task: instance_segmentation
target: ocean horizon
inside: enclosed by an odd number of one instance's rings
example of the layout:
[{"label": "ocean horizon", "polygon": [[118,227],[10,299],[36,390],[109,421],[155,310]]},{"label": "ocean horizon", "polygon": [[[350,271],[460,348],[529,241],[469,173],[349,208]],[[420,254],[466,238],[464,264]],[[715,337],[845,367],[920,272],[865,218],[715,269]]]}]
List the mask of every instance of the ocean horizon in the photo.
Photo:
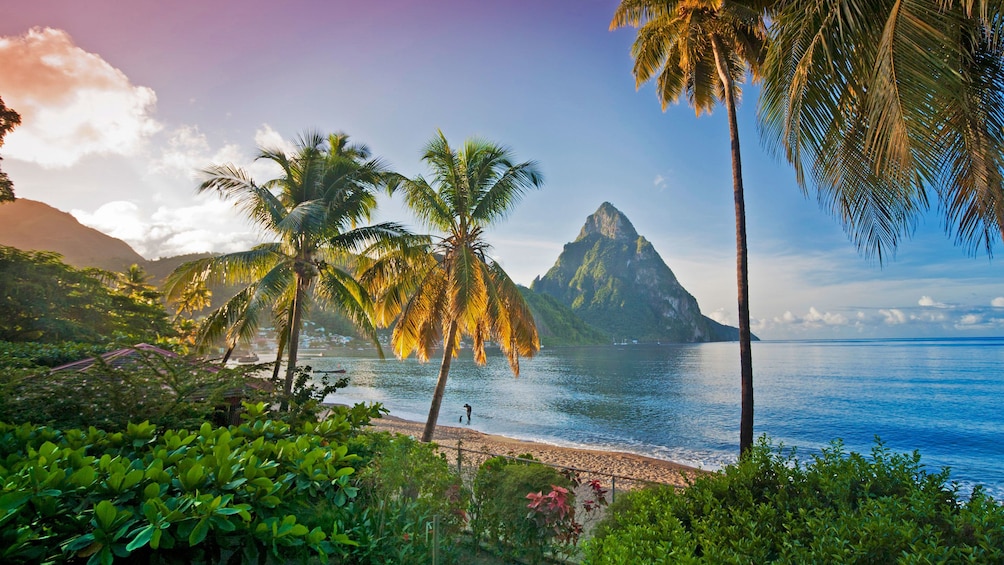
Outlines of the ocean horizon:
[{"label": "ocean horizon", "polygon": [[[1004,437],[1004,338],[949,338],[762,341],[753,343],[755,415],[755,436],[766,435],[774,445],[795,449],[804,462],[838,439],[846,450],[869,455],[878,437],[889,450],[899,453],[919,452],[928,473],[947,466],[963,497],[978,483],[998,500],[1004,498]],[[628,452],[713,470],[735,461],[738,453],[740,388],[737,342],[693,344],[630,345],[545,348],[533,359],[520,359],[521,376],[515,379],[501,354],[489,354],[487,366],[477,367],[467,349],[453,362],[437,425],[466,426],[463,404],[472,404],[471,428],[482,432],[555,445]],[[369,352],[341,348],[299,361],[318,370],[345,369],[350,384],[326,399],[336,403],[381,402],[396,417],[425,422],[439,368],[439,358],[423,364],[412,358],[379,360]]]}]

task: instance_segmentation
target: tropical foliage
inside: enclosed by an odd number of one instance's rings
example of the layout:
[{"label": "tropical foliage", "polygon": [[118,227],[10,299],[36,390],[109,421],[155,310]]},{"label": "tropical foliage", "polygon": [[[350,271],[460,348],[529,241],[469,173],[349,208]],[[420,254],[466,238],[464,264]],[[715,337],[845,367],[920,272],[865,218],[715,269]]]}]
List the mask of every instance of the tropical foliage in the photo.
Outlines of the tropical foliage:
[{"label": "tropical foliage", "polygon": [[765,55],[767,32],[764,16],[771,0],[675,0],[667,2],[654,0],[622,0],[611,21],[611,30],[629,25],[639,29],[632,50],[635,63],[633,70],[637,87],[655,77],[657,94],[664,110],[668,104],[685,96],[699,117],[721,102],[727,110],[732,154],[733,193],[736,223],[737,278],[742,399],[740,430],[740,453],[744,453],[753,446],[753,377],[749,312],[748,259],[745,219],[745,202],[736,107],[747,72],[757,73]]},{"label": "tropical foliage", "polygon": [[245,424],[215,428],[207,423],[197,428],[162,431],[150,423],[131,424],[122,432],[110,433],[94,429],[66,429],[0,424],[0,482],[5,486],[0,501],[0,556],[4,563],[85,562],[93,565],[111,563],[119,558],[168,563],[238,563],[305,562],[312,557],[325,560],[339,545],[352,543],[344,532],[344,524],[329,521],[324,527],[303,525],[319,510],[328,512],[346,505],[358,492],[350,481],[358,458],[347,451],[346,440],[379,413],[379,406],[337,407],[329,419],[293,430],[288,424],[269,418],[263,404],[249,405]]},{"label": "tropical foliage", "polygon": [[839,441],[806,464],[763,441],[737,463],[718,473],[704,475],[682,492],[669,487],[649,488],[618,497],[586,546],[584,564],[657,563],[1000,563],[1004,558],[1004,507],[977,488],[965,503],[961,502],[955,487],[945,487],[948,469],[932,474],[925,471],[918,454],[894,454],[878,442],[869,456],[845,452]]},{"label": "tropical foliage", "polygon": [[62,429],[96,427],[111,432],[124,431],[130,422],[148,421],[161,428],[197,427],[207,420],[226,425],[233,405],[240,399],[266,395],[265,386],[251,387],[260,380],[248,378],[250,367],[222,368],[191,359],[137,348],[128,355],[106,361],[98,355],[93,355],[93,363],[83,371],[80,367],[55,371],[49,369],[16,371],[6,367],[0,368],[0,413],[5,423],[30,423]]},{"label": "tropical foliage", "polygon": [[112,288],[116,277],[111,273],[95,269],[78,270],[63,263],[59,255],[51,252],[26,252],[10,247],[0,246],[0,325],[0,341],[53,343],[68,341],[95,343],[122,343],[130,345],[141,342],[153,343],[174,333],[159,301],[126,294]]},{"label": "tropical foliage", "polygon": [[519,289],[497,262],[490,258],[484,231],[504,218],[527,190],[541,186],[543,179],[534,162],[515,163],[508,148],[480,139],[468,139],[460,149],[452,148],[441,131],[426,145],[423,160],[432,170],[432,181],[420,176],[399,181],[407,205],[424,224],[442,233],[433,240],[412,241],[397,252],[387,252],[361,276],[378,297],[381,319],[388,320],[399,313],[392,335],[393,352],[402,359],[414,351],[420,360],[427,361],[438,344],[443,343],[443,359],[422,441],[432,440],[452,360],[458,354],[463,336],[471,337],[475,362],[486,363],[485,344],[490,340],[497,342],[515,375],[519,375],[519,357],[535,355],[540,345],[532,314]]},{"label": "tropical foliage", "polygon": [[[11,108],[7,108],[0,97],[0,147],[3,146],[3,137],[21,123],[21,118],[19,114]],[[13,201],[15,198],[13,187],[13,183],[5,172],[0,171],[0,203],[7,201]]]},{"label": "tropical foliage", "polygon": [[989,255],[1004,233],[1004,4],[987,0],[928,0],[906,3],[889,0],[827,0],[818,2],[781,1],[772,15],[772,41],[763,70],[764,78],[760,112],[766,140],[794,166],[800,186],[816,191],[820,205],[838,218],[860,250],[881,260],[906,237],[934,201],[943,215],[946,229],[973,252],[983,248]]},{"label": "tropical foliage", "polygon": [[217,165],[204,170],[207,178],[199,187],[200,192],[213,191],[234,202],[247,219],[274,241],[243,251],[199,259],[181,266],[168,278],[167,289],[168,300],[177,301],[201,286],[240,285],[238,293],[207,317],[201,328],[199,343],[205,346],[223,339],[230,354],[239,342],[248,340],[266,318],[279,330],[279,354],[288,347],[284,392],[288,394],[292,391],[301,326],[307,312],[315,304],[340,310],[379,345],[371,319],[372,307],[368,294],[359,284],[348,267],[355,253],[373,242],[402,234],[401,227],[393,223],[365,226],[376,204],[375,191],[387,180],[388,172],[381,160],[372,158],[366,146],[350,144],[347,135],[308,133],[299,138],[291,154],[280,148],[260,148],[258,158],[274,163],[282,173],[277,177],[258,184],[245,170],[233,165]]},{"label": "tropical foliage", "polygon": [[535,509],[542,503],[539,499],[535,500],[533,495],[547,491],[564,493],[561,503],[563,508],[574,509],[574,494],[568,493],[573,482],[555,469],[535,461],[532,456],[526,455],[517,458],[498,456],[487,460],[480,466],[474,481],[471,527],[476,540],[487,544],[505,557],[520,559],[535,563],[541,560],[558,534],[553,525],[545,523],[543,514]]}]

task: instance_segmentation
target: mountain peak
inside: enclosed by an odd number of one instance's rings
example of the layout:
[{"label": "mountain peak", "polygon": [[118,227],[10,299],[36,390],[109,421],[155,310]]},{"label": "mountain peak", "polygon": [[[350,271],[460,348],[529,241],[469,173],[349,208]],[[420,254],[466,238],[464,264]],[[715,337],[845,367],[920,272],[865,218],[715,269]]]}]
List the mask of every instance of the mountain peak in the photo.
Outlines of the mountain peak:
[{"label": "mountain peak", "polygon": [[580,240],[591,234],[595,233],[613,240],[624,240],[635,241],[639,236],[632,224],[625,215],[608,202],[603,202],[596,212],[588,217],[576,240]]}]

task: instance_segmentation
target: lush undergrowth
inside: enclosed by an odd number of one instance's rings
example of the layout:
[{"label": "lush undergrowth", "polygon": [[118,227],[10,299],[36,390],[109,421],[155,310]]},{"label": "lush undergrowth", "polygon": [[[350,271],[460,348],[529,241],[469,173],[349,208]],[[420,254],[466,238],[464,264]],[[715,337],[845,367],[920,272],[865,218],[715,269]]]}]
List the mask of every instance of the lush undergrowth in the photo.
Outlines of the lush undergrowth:
[{"label": "lush undergrowth", "polygon": [[596,536],[585,545],[585,564],[769,563],[1004,563],[1004,508],[977,488],[966,502],[960,502],[956,489],[945,486],[949,472],[925,473],[918,454],[892,454],[879,443],[869,457],[845,452],[838,442],[805,465],[792,454],[783,455],[763,441],[747,457],[722,472],[698,478],[690,488],[676,493],[672,488],[650,488],[619,497],[597,529]]},{"label": "lush undergrowth", "polygon": [[313,512],[344,508],[359,490],[350,482],[358,456],[348,453],[347,441],[354,431],[380,413],[380,407],[339,408],[331,418],[295,429],[281,421],[269,419],[262,404],[251,406],[245,424],[218,428],[206,423],[197,430],[166,430],[161,433],[151,424],[130,424],[125,432],[110,433],[95,429],[62,431],[46,427],[0,424],[0,561],[7,563],[78,562],[110,563],[118,557],[140,562],[181,563],[253,563],[302,561],[312,557],[324,560],[341,545],[352,544],[341,521],[308,527]]}]

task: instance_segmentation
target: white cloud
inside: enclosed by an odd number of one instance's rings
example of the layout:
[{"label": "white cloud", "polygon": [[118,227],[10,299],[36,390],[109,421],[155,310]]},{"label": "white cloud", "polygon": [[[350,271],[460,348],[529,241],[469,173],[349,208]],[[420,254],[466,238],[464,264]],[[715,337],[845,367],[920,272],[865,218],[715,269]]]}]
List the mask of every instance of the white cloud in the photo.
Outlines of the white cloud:
[{"label": "white cloud", "polygon": [[205,135],[195,126],[183,126],[174,130],[167,141],[167,146],[163,151],[160,158],[156,159],[153,166],[155,172],[178,176],[189,180],[198,178],[202,170],[211,164],[236,163],[248,160],[242,153],[238,145],[228,144],[214,151],[211,147]]},{"label": "white cloud", "polygon": [[719,323],[726,325],[735,325],[735,322],[733,320],[725,310],[724,308],[719,308],[712,312],[706,314],[707,317]]},{"label": "white cloud", "polygon": [[883,322],[889,325],[899,325],[907,322],[907,317],[902,310],[894,308],[890,309],[880,309],[879,313],[884,317]]},{"label": "white cloud", "polygon": [[955,326],[958,328],[963,328],[970,327],[979,326],[983,325],[983,319],[981,315],[975,314],[966,314],[959,319]]},{"label": "white cloud", "polygon": [[991,306],[997,308],[1004,308],[1004,297],[995,297],[991,302]]},{"label": "white cloud", "polygon": [[657,174],[653,181],[654,186],[661,191],[667,187],[667,181],[661,174]]},{"label": "white cloud", "polygon": [[146,139],[163,127],[152,117],[156,103],[156,95],[152,89],[133,85],[126,75],[96,54],[87,52],[76,46],[66,31],[50,28],[33,28],[22,36],[0,37],[0,88],[7,106],[19,112],[23,123],[5,139],[4,156],[35,163],[48,168],[71,166],[87,155],[98,154],[133,155],[141,149]]},{"label": "white cloud", "polygon": [[248,249],[260,241],[237,216],[231,203],[212,197],[197,197],[195,205],[181,208],[161,207],[149,214],[132,202],[118,201],[107,203],[91,213],[73,209],[72,214],[83,224],[125,241],[144,257],[153,258],[212,251],[217,252],[229,252]]},{"label": "white cloud", "polygon": [[255,137],[255,143],[260,148],[281,148],[288,154],[294,152],[294,144],[285,139],[275,130],[268,124],[263,124],[260,128],[256,130]]},{"label": "white cloud", "polygon": [[918,301],[918,305],[923,307],[946,308],[950,308],[947,304],[935,301],[932,297],[926,295],[921,297]]}]

